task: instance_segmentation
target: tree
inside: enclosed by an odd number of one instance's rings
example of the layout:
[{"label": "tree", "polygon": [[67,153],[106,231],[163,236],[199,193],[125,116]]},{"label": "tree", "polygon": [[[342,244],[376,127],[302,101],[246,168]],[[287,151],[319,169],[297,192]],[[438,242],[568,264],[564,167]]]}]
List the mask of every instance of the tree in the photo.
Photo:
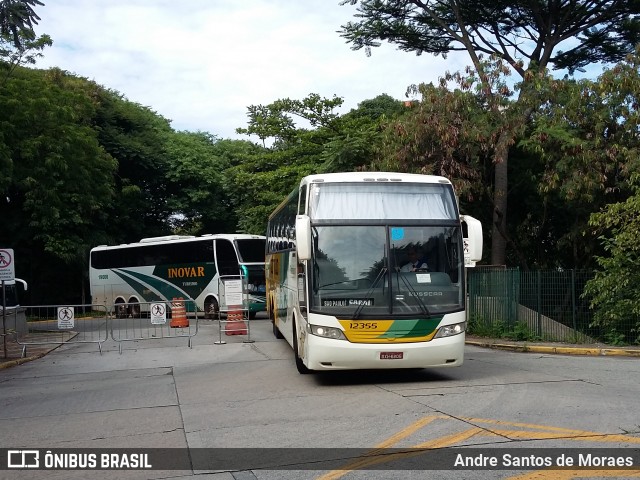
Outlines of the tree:
[{"label": "tree", "polygon": [[170,219],[173,212],[168,200],[171,196],[180,191],[181,186],[167,181],[166,176],[170,164],[166,146],[173,133],[169,121],[148,108],[128,100],[118,92],[100,87],[95,89],[96,114],[93,120],[100,144],[107,153],[117,161],[118,169],[114,177],[116,192],[115,200],[110,207],[111,224],[104,228],[111,233],[110,242],[119,243],[137,241],[141,238],[167,234],[170,230]]},{"label": "tree", "polygon": [[[263,144],[246,156],[244,161],[227,170],[228,184],[234,187],[228,194],[238,209],[239,224],[240,230],[262,234],[266,228],[266,220],[275,207],[289,194],[304,175],[336,171],[362,170],[370,167],[380,142],[380,122],[404,113],[403,103],[384,94],[363,102],[342,117],[333,110],[342,104],[342,99],[335,96],[331,99],[323,98],[316,94],[311,94],[301,100],[280,99],[270,104],[249,107],[249,124],[247,128],[236,129],[240,133],[257,135]],[[299,118],[313,129],[300,127],[295,123]],[[268,139],[273,141],[270,148],[265,147]]]},{"label": "tree", "polygon": [[493,160],[495,167],[492,238],[492,264],[504,264],[506,259],[508,170],[509,150],[540,104],[536,99],[535,85],[550,67],[573,71],[594,62],[614,62],[622,60],[640,40],[640,2],[636,0],[522,0],[518,1],[494,0],[481,0],[470,2],[465,0],[345,0],[341,3],[359,4],[356,22],[350,22],[342,27],[341,34],[356,49],[364,48],[369,52],[384,40],[397,45],[402,50],[444,56],[451,52],[466,51],[482,86],[481,92],[488,98],[487,105],[499,115],[501,103],[492,99],[497,95],[506,93],[492,89],[492,80],[484,68],[488,57],[500,59],[521,77],[521,83],[517,99],[506,112],[499,136],[493,146]]},{"label": "tree", "polygon": [[167,180],[180,187],[167,201],[173,213],[172,221],[174,232],[183,234],[224,233],[235,231],[237,222],[236,213],[226,192],[225,171],[231,166],[232,160],[228,155],[233,156],[233,144],[245,142],[237,141],[222,142],[212,135],[202,132],[177,132],[170,136],[166,146],[169,159],[169,164],[166,173]]},{"label": "tree", "polygon": [[48,35],[43,35],[34,40],[25,38],[22,42],[20,46],[16,47],[13,43],[9,41],[7,34],[0,34],[0,72],[4,72],[0,77],[0,84],[4,84],[18,66],[35,65],[37,58],[43,57],[42,50],[46,47],[52,45],[52,41]]},{"label": "tree", "polygon": [[14,47],[18,48],[22,47],[24,39],[32,40],[36,37],[33,28],[40,19],[33,8],[35,6],[44,6],[44,4],[38,0],[2,0],[0,3],[0,35],[12,35]]},{"label": "tree", "polygon": [[113,200],[113,179],[116,163],[101,147],[91,123],[96,110],[85,82],[55,69],[44,71],[19,68],[6,83],[0,86],[0,155],[3,161],[0,165],[2,226],[0,230],[0,244],[13,245],[20,259],[18,275],[29,280],[31,298],[49,302],[61,297],[70,291],[79,291],[86,268],[89,246],[104,243],[99,226],[107,224],[106,213]]},{"label": "tree", "polygon": [[634,194],[625,201],[607,206],[602,212],[592,215],[590,223],[601,234],[600,238],[607,253],[596,260],[601,268],[585,287],[585,296],[590,299],[590,304],[594,311],[592,326],[601,327],[609,341],[636,343],[640,343],[640,293],[636,286],[640,281],[640,244],[637,240],[640,236],[640,175],[636,174],[632,179]]}]

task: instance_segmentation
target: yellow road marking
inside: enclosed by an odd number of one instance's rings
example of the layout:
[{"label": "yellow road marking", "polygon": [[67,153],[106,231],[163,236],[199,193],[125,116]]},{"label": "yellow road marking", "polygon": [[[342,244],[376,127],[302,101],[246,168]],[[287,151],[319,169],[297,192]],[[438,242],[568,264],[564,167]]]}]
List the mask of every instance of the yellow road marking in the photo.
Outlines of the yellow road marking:
[{"label": "yellow road marking", "polygon": [[[421,450],[414,452],[400,452],[392,454],[372,457],[365,456],[346,465],[339,470],[335,470],[320,477],[316,480],[334,480],[343,476],[351,471],[382,463],[386,463],[403,458],[407,458],[420,455],[425,453]],[[410,448],[424,449],[429,448],[440,448],[452,445],[472,437],[484,430],[477,428],[473,428],[468,430],[436,439],[421,443]],[[371,453],[366,454],[371,456]]]},{"label": "yellow road marking", "polygon": [[[559,427],[505,421],[488,419],[468,418],[461,417],[462,420],[468,421],[474,423],[481,423],[501,425],[542,430],[561,433],[566,436],[577,436],[576,440],[590,440],[590,437],[600,437],[594,440],[603,441],[608,441],[609,438],[612,441],[621,441],[633,443],[640,443],[640,438],[616,434],[605,434],[598,432],[570,429]],[[517,431],[524,433],[533,433],[535,432]],[[548,438],[560,438],[557,435]],[[505,432],[500,430],[496,430],[496,432]]]},{"label": "yellow road marking", "polygon": [[432,415],[420,419],[394,435],[388,439],[378,444],[373,451],[377,451],[378,449],[387,448],[391,446],[410,435],[421,428],[427,425],[433,421],[437,419],[446,419],[449,418],[441,415]]},{"label": "yellow road marking", "polygon": [[581,432],[577,431],[571,434],[566,433],[538,432],[496,429],[491,432],[507,437],[511,439],[531,439],[535,440],[556,439],[564,439],[572,441],[610,442],[640,443],[640,438],[636,438],[623,435],[613,434],[606,434],[590,432]]},{"label": "yellow road marking", "polygon": [[[351,462],[318,478],[317,480],[337,480],[351,471],[382,463],[386,463],[403,458],[407,458],[423,454],[423,449],[433,449],[451,446],[477,435],[484,436],[490,436],[499,435],[507,438],[520,439],[563,439],[577,441],[640,443],[640,438],[617,434],[608,434],[550,426],[486,419],[460,417],[459,420],[478,424],[480,423],[514,427],[527,428],[534,431],[502,429],[488,430],[480,427],[476,427],[460,432],[417,444],[406,449],[421,449],[415,452],[409,451],[384,455],[384,449],[389,448],[435,420],[453,418],[441,415],[431,415],[420,419],[377,445],[362,457]],[[603,470],[581,469],[570,469],[568,470],[541,470],[510,478],[514,480],[554,479],[560,480],[578,478],[601,477],[618,477],[635,478],[640,477],[640,470],[615,469]]]}]

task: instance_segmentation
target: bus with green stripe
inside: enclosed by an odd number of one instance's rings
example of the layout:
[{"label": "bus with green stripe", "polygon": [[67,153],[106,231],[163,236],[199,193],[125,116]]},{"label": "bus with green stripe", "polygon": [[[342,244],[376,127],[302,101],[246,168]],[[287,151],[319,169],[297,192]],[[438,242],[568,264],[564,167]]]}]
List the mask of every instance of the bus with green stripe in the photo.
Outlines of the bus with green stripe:
[{"label": "bus with green stripe", "polygon": [[482,257],[482,226],[477,219],[459,214],[457,200],[452,183],[444,177],[386,172],[349,172],[312,175],[303,178],[296,189],[273,211],[268,220],[265,265],[267,310],[276,338],[285,338],[293,348],[295,363],[299,372],[363,369],[387,369],[461,366],[463,362],[466,320],[465,268],[475,265]]},{"label": "bus with green stripe", "polygon": [[148,313],[150,302],[171,301],[174,297],[195,300],[186,305],[192,305],[207,318],[218,318],[220,300],[218,290],[220,276],[241,277],[247,281],[247,307],[251,318],[255,317],[256,313],[265,310],[265,285],[264,262],[266,236],[242,234],[212,234],[199,236],[172,236],[144,238],[135,243],[110,246],[102,245],[91,249],[89,261],[89,273],[92,304],[103,304],[112,307],[117,317],[138,316]]}]

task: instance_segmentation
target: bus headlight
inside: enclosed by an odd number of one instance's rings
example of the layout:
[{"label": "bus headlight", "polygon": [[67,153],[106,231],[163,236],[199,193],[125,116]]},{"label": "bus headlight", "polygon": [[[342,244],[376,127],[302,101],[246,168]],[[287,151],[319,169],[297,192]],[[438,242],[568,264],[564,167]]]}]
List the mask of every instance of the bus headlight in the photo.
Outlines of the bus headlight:
[{"label": "bus headlight", "polygon": [[337,328],[322,326],[315,325],[311,325],[311,334],[321,337],[342,340],[346,340],[341,330]]},{"label": "bus headlight", "polygon": [[456,323],[458,324],[447,325],[440,327],[434,338],[440,338],[452,336],[457,335],[463,333],[466,329],[466,322]]}]

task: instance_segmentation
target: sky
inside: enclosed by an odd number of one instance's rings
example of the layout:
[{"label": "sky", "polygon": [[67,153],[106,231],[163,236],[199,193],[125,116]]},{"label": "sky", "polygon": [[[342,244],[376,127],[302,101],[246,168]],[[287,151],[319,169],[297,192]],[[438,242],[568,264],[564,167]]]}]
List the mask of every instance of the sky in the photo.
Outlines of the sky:
[{"label": "sky", "polygon": [[468,63],[465,56],[450,56],[447,60],[427,54],[419,56],[387,44],[373,50],[370,57],[362,50],[354,51],[337,32],[341,26],[354,19],[355,6],[341,5],[339,0],[42,0],[45,5],[35,8],[40,19],[35,34],[49,34],[54,46],[46,48],[36,68],[57,67],[121,93],[129,100],[147,107],[169,120],[174,130],[203,131],[225,139],[250,138],[236,134],[235,129],[247,127],[247,106],[268,104],[280,98],[303,99],[312,92],[327,98],[342,97],[345,103],[336,113],[345,114],[362,102],[384,93],[404,101],[407,87],[412,84],[434,82],[447,71],[461,70]]}]

